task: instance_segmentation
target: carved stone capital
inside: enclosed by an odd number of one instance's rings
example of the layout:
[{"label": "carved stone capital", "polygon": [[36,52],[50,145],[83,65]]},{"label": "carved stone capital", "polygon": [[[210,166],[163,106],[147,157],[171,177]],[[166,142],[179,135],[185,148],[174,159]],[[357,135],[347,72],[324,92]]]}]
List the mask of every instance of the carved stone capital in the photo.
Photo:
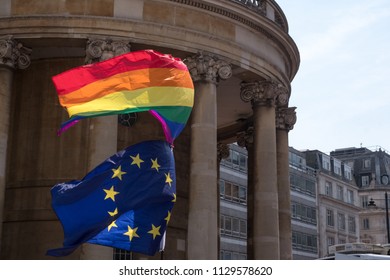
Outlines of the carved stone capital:
[{"label": "carved stone capital", "polygon": [[228,158],[230,154],[230,149],[228,145],[224,143],[218,143],[217,146],[217,154],[219,163],[222,159]]},{"label": "carved stone capital", "polygon": [[205,55],[201,53],[197,53],[199,54],[187,58],[183,60],[187,67],[189,71],[194,82],[199,81],[204,81],[211,82],[217,84],[220,79],[227,79],[231,77],[232,73],[231,65],[217,57],[209,55]]},{"label": "carved stone capital", "polygon": [[130,43],[127,41],[116,41],[109,39],[101,40],[103,39],[90,39],[87,41],[86,52],[86,56],[85,63],[88,64],[106,60],[125,53],[130,52]]},{"label": "carved stone capital", "polygon": [[254,129],[253,127],[249,127],[246,131],[237,133],[237,144],[241,147],[247,148],[247,151],[252,144],[253,146],[254,138]]},{"label": "carved stone capital", "polygon": [[276,127],[277,129],[286,130],[288,131],[292,130],[297,120],[296,111],[295,113],[296,107],[290,107],[288,108],[278,108],[276,111]]},{"label": "carved stone capital", "polygon": [[284,106],[288,104],[289,96],[289,91],[284,87],[280,84],[274,81],[268,80],[262,81],[257,81],[249,83],[241,83],[241,90],[240,94],[241,98],[244,102],[251,102],[253,106],[258,105],[274,106],[277,102],[277,105]]},{"label": "carved stone capital", "polygon": [[0,39],[0,65],[5,65],[14,69],[25,69],[29,66],[31,62],[30,57],[32,50],[28,48],[23,46],[22,43],[16,41],[16,40],[9,38],[5,39]]}]

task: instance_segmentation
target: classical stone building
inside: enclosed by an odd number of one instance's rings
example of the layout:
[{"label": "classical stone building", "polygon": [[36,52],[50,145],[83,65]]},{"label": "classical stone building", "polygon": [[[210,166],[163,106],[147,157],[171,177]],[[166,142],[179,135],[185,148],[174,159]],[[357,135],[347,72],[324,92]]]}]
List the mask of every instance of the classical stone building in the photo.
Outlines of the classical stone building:
[{"label": "classical stone building", "polygon": [[[390,206],[389,191],[390,179],[389,181],[390,171],[390,156],[389,152],[377,146],[372,148],[363,147],[357,148],[344,148],[333,151],[331,155],[350,165],[353,171],[354,178],[359,188],[360,206],[362,209],[360,213],[360,238],[362,242],[376,244],[386,244],[390,243],[389,232],[389,218],[388,209]],[[386,205],[386,197],[387,199],[387,208]]]},{"label": "classical stone building", "polygon": [[[288,132],[295,123],[295,108],[289,108],[290,85],[299,67],[299,53],[294,41],[289,37],[287,19],[275,0],[211,0],[207,1],[197,0],[42,0],[36,1],[0,0],[0,249],[1,259],[45,259],[46,249],[60,247],[63,237],[61,225],[51,208],[50,188],[56,183],[81,178],[96,165],[120,149],[143,140],[164,139],[160,124],[147,113],[141,113],[130,127],[118,124],[118,116],[102,117],[82,121],[59,137],[55,134],[62,122],[69,118],[59,103],[50,77],[69,69],[87,63],[104,60],[129,51],[151,49],[183,59],[188,67],[195,85],[195,102],[191,117],[186,128],[175,142],[177,181],[177,200],[168,230],[164,259],[218,259],[218,143],[223,144],[239,141],[248,148],[248,258],[263,259],[291,259],[291,238],[288,150]],[[113,248],[84,245],[67,258],[74,259],[113,259]]]},{"label": "classical stone building", "polygon": [[312,151],[305,151],[306,159],[307,164],[316,170],[317,185],[318,221],[318,253],[320,258],[327,256],[329,247],[336,244],[353,243],[360,242],[360,234],[359,213],[361,209],[359,202],[358,188],[352,175],[352,167],[346,163],[317,150]]}]

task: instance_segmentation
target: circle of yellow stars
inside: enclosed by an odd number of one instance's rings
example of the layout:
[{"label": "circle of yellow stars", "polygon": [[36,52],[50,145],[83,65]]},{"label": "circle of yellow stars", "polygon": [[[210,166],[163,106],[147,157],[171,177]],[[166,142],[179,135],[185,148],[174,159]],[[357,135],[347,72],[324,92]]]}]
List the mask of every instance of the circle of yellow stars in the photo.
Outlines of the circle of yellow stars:
[{"label": "circle of yellow stars", "polygon": [[[115,196],[119,194],[112,185],[110,189],[103,189],[106,194],[104,200],[109,199],[115,202]],[[131,228],[128,224],[127,231],[122,235],[128,235],[130,243],[134,237],[139,238],[141,237],[137,233],[138,227]],[[122,171],[120,166],[117,168],[112,169],[113,174],[111,179],[117,178],[121,181],[123,175],[127,174],[127,172]],[[161,236],[160,230],[161,226],[156,226],[152,223],[151,229],[147,232],[153,236],[153,241],[157,236]],[[130,156],[132,160],[131,165],[135,165],[139,168],[141,168],[141,164],[145,161],[141,159],[139,153],[135,156]],[[158,173],[160,166],[157,158],[151,160],[151,169],[155,169]],[[171,187],[173,181],[171,177],[169,171],[168,173],[164,173],[165,177],[165,183]],[[107,228],[109,232],[113,227],[118,227],[115,219]],[[108,213],[111,217],[118,215],[118,210],[117,208],[112,212],[108,211]],[[171,213],[169,210],[165,219],[167,226],[169,222],[171,217]],[[176,202],[176,195],[174,192],[172,202]]]}]

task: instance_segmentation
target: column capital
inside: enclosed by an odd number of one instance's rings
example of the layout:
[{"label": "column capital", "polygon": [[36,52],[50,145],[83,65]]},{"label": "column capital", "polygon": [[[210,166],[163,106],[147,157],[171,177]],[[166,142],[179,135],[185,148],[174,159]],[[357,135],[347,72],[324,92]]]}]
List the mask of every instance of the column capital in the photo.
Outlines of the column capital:
[{"label": "column capital", "polygon": [[276,128],[281,130],[285,130],[289,131],[292,130],[297,120],[296,111],[295,113],[296,107],[289,107],[287,108],[278,108],[276,111]]},{"label": "column capital", "polygon": [[201,53],[197,53],[199,54],[189,57],[188,57],[183,60],[187,67],[189,71],[194,82],[199,81],[204,81],[211,82],[217,84],[220,79],[227,79],[232,76],[232,72],[231,65],[215,56],[213,56]]},{"label": "column capital", "polygon": [[240,95],[241,99],[245,102],[251,102],[253,107],[254,106],[258,105],[273,106],[277,105],[282,106],[287,106],[289,99],[289,90],[279,83],[272,80],[265,80],[263,81],[258,81],[246,83],[245,82],[241,83],[241,90]]},{"label": "column capital", "polygon": [[237,144],[241,147],[248,149],[250,145],[253,145],[254,141],[254,129],[253,127],[249,127],[246,131],[237,133]]},{"label": "column capital", "polygon": [[6,38],[0,38],[0,66],[3,65],[7,66],[13,69],[26,69],[30,65],[31,61],[30,57],[32,50],[28,48],[23,46],[23,44],[15,40],[10,37]]},{"label": "column capital", "polygon": [[219,143],[221,142],[217,143],[217,150],[218,162],[219,162],[223,159],[225,159],[229,157],[230,153],[230,149],[228,145],[224,143]]},{"label": "column capital", "polygon": [[106,60],[125,53],[130,52],[130,45],[129,41],[121,40],[114,40],[109,38],[107,39],[98,39],[90,38],[87,42],[85,64],[89,64],[97,62]]}]

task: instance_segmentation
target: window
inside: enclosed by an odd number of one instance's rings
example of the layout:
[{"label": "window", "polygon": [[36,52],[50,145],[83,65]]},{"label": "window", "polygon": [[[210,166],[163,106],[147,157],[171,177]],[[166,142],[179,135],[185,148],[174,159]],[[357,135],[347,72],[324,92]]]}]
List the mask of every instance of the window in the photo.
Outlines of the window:
[{"label": "window", "polygon": [[344,191],[342,186],[337,186],[337,198],[340,200],[344,201]]},{"label": "window", "polygon": [[330,197],[334,196],[333,195],[333,192],[332,183],[327,181],[325,183],[325,194]]},{"label": "window", "polygon": [[316,219],[316,208],[295,202],[294,201],[291,203],[292,213],[292,217],[294,220],[298,220],[307,223],[315,225],[317,224]]},{"label": "window", "polygon": [[347,201],[348,203],[353,205],[354,203],[354,194],[352,190],[347,190]]},{"label": "window", "polygon": [[129,251],[121,249],[114,248],[113,255],[113,259],[116,260],[131,260],[132,258],[132,253]]},{"label": "window", "polygon": [[328,236],[327,239],[327,247],[334,245],[335,245],[335,238],[330,236]]},{"label": "window", "polygon": [[220,197],[223,197],[225,193],[225,181],[221,180],[219,180],[220,193]]},{"label": "window", "polygon": [[223,260],[246,260],[247,258],[246,254],[242,253],[229,251],[223,250],[221,250],[220,253],[220,259]]},{"label": "window", "polygon": [[334,226],[334,214],[333,210],[331,210],[327,209],[327,226],[335,227]]},{"label": "window", "polygon": [[292,231],[292,247],[295,249],[303,251],[312,252],[316,253],[317,251],[317,236],[301,232],[296,231]]},{"label": "window", "polygon": [[362,188],[363,187],[368,186],[369,184],[369,176],[367,175],[365,175],[361,177]]},{"label": "window", "polygon": [[361,196],[362,206],[363,208],[367,208],[369,202],[368,201],[368,196]]},{"label": "window", "polygon": [[346,227],[345,219],[345,215],[341,213],[338,213],[338,228],[343,231],[345,231]]},{"label": "window", "polygon": [[369,225],[369,219],[368,218],[364,218],[363,221],[363,229],[368,230],[370,228]]},{"label": "window", "polygon": [[344,177],[349,180],[352,180],[352,171],[350,166],[345,164],[344,165]]},{"label": "window", "polygon": [[220,180],[220,197],[226,200],[227,200],[239,203],[245,205],[247,202],[247,188],[243,186],[239,186],[223,180]]},{"label": "window", "polygon": [[221,164],[232,168],[243,172],[247,172],[247,155],[239,152],[238,151],[230,150],[230,154],[228,158],[222,160],[221,163]]},{"label": "window", "polygon": [[341,170],[341,161],[337,160],[338,159],[333,159],[334,171],[334,173],[341,176],[342,175]]},{"label": "window", "polygon": [[350,233],[356,233],[356,221],[355,217],[351,216],[348,216],[348,229]]},{"label": "window", "polygon": [[316,193],[315,182],[314,180],[309,180],[304,177],[294,173],[290,173],[290,185],[292,190],[302,193],[309,196],[315,197]]},{"label": "window", "polygon": [[246,220],[235,217],[226,216],[221,214],[220,219],[220,230],[221,234],[227,235],[230,236],[246,238],[247,236],[247,222]]},{"label": "window", "polygon": [[331,170],[330,163],[330,157],[325,155],[322,155],[322,167],[327,170],[329,171]]},{"label": "window", "polygon": [[371,168],[371,160],[369,157],[368,159],[364,159],[363,162],[363,168],[367,169]]}]

